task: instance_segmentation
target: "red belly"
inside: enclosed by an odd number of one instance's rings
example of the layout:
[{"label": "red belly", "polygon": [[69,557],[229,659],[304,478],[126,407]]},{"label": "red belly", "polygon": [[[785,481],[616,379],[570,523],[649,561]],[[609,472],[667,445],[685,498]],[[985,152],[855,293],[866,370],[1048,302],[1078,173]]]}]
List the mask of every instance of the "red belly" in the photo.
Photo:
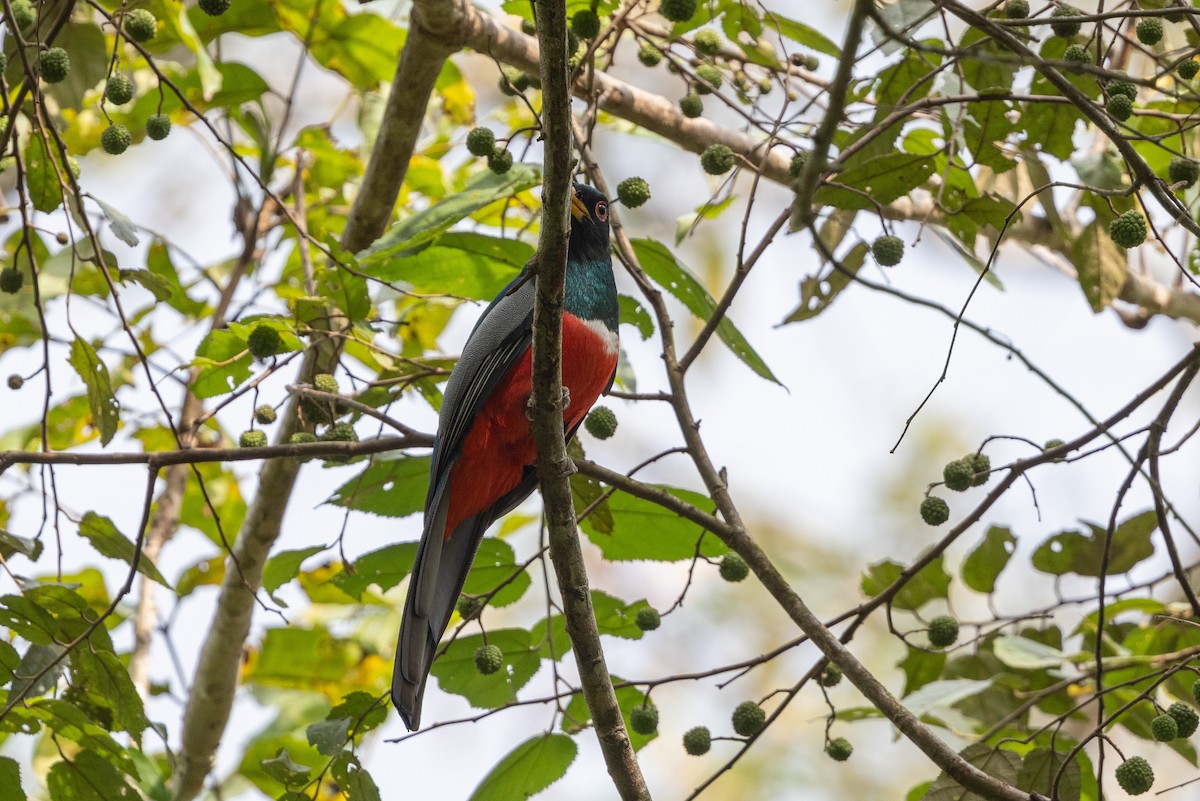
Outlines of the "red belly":
[{"label": "red belly", "polygon": [[[518,485],[525,468],[536,464],[536,449],[527,418],[527,404],[531,389],[531,353],[527,350],[494,389],[467,433],[460,457],[451,469],[449,506],[444,537],[448,537],[462,521],[489,508]],[[564,315],[562,380],[570,395],[570,404],[564,412],[565,426],[568,431],[579,423],[606,387],[617,363],[617,352],[609,353],[605,342],[593,331],[572,315]]]}]

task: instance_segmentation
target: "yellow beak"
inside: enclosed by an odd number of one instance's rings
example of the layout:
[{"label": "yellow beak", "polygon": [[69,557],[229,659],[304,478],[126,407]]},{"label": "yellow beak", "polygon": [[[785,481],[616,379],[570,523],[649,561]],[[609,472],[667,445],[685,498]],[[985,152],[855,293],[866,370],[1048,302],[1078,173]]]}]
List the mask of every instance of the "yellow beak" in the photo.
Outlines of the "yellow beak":
[{"label": "yellow beak", "polygon": [[592,219],[584,203],[578,197],[573,186],[570,193],[571,205],[570,211],[575,220]]}]

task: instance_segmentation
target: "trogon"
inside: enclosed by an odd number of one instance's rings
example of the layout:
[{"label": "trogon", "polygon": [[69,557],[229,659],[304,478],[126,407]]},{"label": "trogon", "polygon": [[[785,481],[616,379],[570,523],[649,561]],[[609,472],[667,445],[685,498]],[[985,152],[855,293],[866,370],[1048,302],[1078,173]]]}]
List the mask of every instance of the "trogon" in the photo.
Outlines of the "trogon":
[{"label": "trogon", "polygon": [[[535,283],[526,269],[490,303],[474,328],[445,387],[431,463],[422,537],[417,552],[397,644],[391,699],[409,730],[419,728],[423,692],[435,655],[486,529],[527,497],[536,486],[536,448],[529,425],[528,400],[531,393],[531,346]],[[571,214],[562,327],[562,381],[564,388],[564,426],[567,437],[572,437],[596,399],[611,387],[618,359],[618,303],[609,246],[608,200],[595,189],[575,182],[571,196]]]}]

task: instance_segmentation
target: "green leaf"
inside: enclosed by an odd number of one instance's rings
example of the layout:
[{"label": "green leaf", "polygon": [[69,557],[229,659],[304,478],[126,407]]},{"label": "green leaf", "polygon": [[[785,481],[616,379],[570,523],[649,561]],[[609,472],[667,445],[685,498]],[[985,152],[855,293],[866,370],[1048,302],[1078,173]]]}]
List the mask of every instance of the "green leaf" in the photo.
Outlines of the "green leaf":
[{"label": "green leaf", "polygon": [[[628,737],[635,753],[659,736],[658,730],[646,736],[634,730],[629,724],[629,716],[632,709],[644,703],[645,694],[635,686],[626,686],[615,689],[615,694],[624,719]],[[585,729],[593,720],[582,693],[578,692],[573,694],[563,716],[561,728],[564,733],[575,734]],[[610,676],[610,680],[614,685],[624,682],[619,676]]]},{"label": "green leaf", "polygon": [[822,187],[814,194],[814,203],[845,209],[873,209],[878,204],[888,204],[924,184],[934,172],[937,163],[934,155],[899,152],[890,152],[859,159],[857,154],[850,158],[842,170],[830,180],[843,186],[828,184]]},{"label": "green leaf", "polygon": [[[917,610],[929,601],[947,597],[950,577],[944,568],[943,556],[941,554],[919,571],[897,592],[893,600],[893,606],[898,609]],[[884,560],[871,565],[863,577],[861,584],[863,591],[869,596],[874,597],[885,590],[901,577],[906,567],[892,560]]]},{"label": "green leaf", "polygon": [[359,267],[368,272],[386,261],[405,255],[431,243],[456,223],[493,202],[529,189],[541,183],[541,169],[531,164],[517,163],[504,175],[497,175],[489,171],[478,173],[469,180],[463,191],[449,196],[427,209],[412,215],[391,226],[381,238],[358,254]]},{"label": "green leaf", "polygon": [[765,24],[774,28],[783,36],[807,48],[838,58],[841,54],[840,48],[817,30],[805,24],[774,13],[765,13],[762,20]]},{"label": "green leaf", "polygon": [[[840,263],[840,269],[831,269],[826,277],[811,276],[804,279],[800,285],[801,297],[799,306],[782,322],[786,323],[799,322],[813,318],[829,308],[835,298],[848,286],[863,264],[870,249],[866,244],[859,242]],[[822,233],[832,222],[832,218],[822,227]]]},{"label": "green leaf", "polygon": [[142,734],[149,725],[141,698],[128,673],[128,669],[112,651],[77,648],[71,652],[71,661],[74,668],[74,686],[85,689],[89,695],[112,711],[113,730],[128,731],[136,741],[140,742]]},{"label": "green leaf", "polygon": [[965,559],[961,570],[963,582],[969,587],[977,592],[988,594],[994,592],[996,579],[1006,566],[1015,550],[1016,538],[1008,527],[990,526],[983,539]]},{"label": "green leaf", "polygon": [[[1083,576],[1099,577],[1105,549],[1106,528],[1083,520],[1091,531],[1090,536],[1078,531],[1063,531],[1051,536],[1036,549],[1032,557],[1032,564],[1037,570],[1053,575],[1072,573]],[[1131,517],[1120,523],[1114,531],[1110,547],[1107,574],[1115,575],[1127,572],[1137,564],[1153,555],[1154,549],[1151,535],[1158,525],[1156,513],[1151,510]]]},{"label": "green leaf", "polygon": [[327,720],[349,720],[355,737],[359,738],[385,723],[388,718],[388,706],[377,697],[365,691],[355,691],[346,695],[341,702],[331,710],[327,716]]},{"label": "green leaf", "polygon": [[11,691],[13,697],[32,699],[44,694],[55,686],[66,669],[66,661],[61,659],[66,648],[56,643],[30,645],[13,673],[16,679],[12,684]]},{"label": "green leaf", "polygon": [[[1053,795],[1060,801],[1081,801],[1081,768],[1079,762],[1073,759],[1064,765],[1065,760],[1064,755],[1048,748],[1037,748],[1025,755],[1017,777],[1016,786],[1032,793],[1039,793],[1048,798]],[[1061,769],[1061,778],[1055,783]]]},{"label": "green leaf", "polygon": [[418,543],[410,542],[388,546],[365,554],[354,561],[352,570],[348,568],[332,578],[333,583],[344,592],[356,598],[361,598],[362,594],[372,585],[377,585],[385,592],[400,583],[412,571]]},{"label": "green leaf", "polygon": [[326,546],[319,545],[306,548],[280,552],[268,559],[263,568],[262,581],[263,587],[276,603],[282,603],[274,595],[275,590],[292,580],[299,572],[302,563],[308,558],[324,550]]},{"label": "green leaf", "polygon": [[5,686],[11,681],[16,672],[21,660],[20,653],[9,643],[0,639],[0,686]]},{"label": "green leaf", "polygon": [[327,683],[341,684],[347,681],[348,673],[360,662],[362,655],[361,646],[353,641],[336,638],[327,629],[272,628],[267,631],[256,659],[247,669],[248,679],[263,685],[314,690]]},{"label": "green leaf", "polygon": [[34,131],[30,136],[23,155],[25,168],[26,186],[30,200],[37,211],[50,212],[58,208],[63,202],[63,193],[60,174],[65,174],[58,159],[51,156],[47,149],[42,132]]},{"label": "green leaf", "polygon": [[148,291],[160,302],[170,300],[173,290],[170,284],[163,278],[147,270],[133,270],[121,269],[119,273],[119,282],[124,283],[134,282]]},{"label": "green leaf", "polygon": [[[705,533],[699,526],[658,505],[618,491],[611,496],[608,501],[613,523],[611,533],[606,533],[594,522],[587,517],[579,525],[608,561],[650,560],[655,561],[677,561],[694,558],[697,554],[697,541],[702,539],[698,555],[711,558],[720,556],[728,552],[728,548],[714,535]],[[661,486],[657,487],[701,509],[711,508],[712,503],[706,496],[685,490]]]},{"label": "green leaf", "polygon": [[[497,708],[516,700],[518,691],[529,682],[540,666],[541,659],[532,642],[531,632],[523,629],[510,628],[489,631],[485,642],[483,635],[461,636],[445,647],[445,652],[433,662],[431,675],[437,679],[442,691],[462,696],[473,706],[479,708]],[[494,645],[502,649],[503,665],[499,671],[486,675],[479,672],[474,663],[474,652],[484,644]]]},{"label": "green leaf", "polygon": [[290,787],[295,787],[306,783],[311,772],[309,768],[293,761],[285,748],[280,748],[274,758],[260,761],[260,766],[267,775],[275,779],[285,786]]},{"label": "green leaf", "polygon": [[1019,670],[1035,670],[1059,667],[1069,656],[1061,650],[1025,637],[1006,635],[1000,635],[992,643],[994,656],[1008,667]]},{"label": "green leaf", "polygon": [[983,32],[973,27],[967,27],[959,44],[968,55],[961,63],[962,76],[967,85],[981,91],[989,89],[1007,90],[1012,86],[1013,78],[1018,67],[1010,51]]},{"label": "green leaf", "polygon": [[107,445],[115,435],[118,425],[120,405],[116,400],[107,368],[90,344],[77,336],[72,343],[69,362],[86,384],[88,402],[93,424],[99,433],[102,445]]},{"label": "green leaf", "polygon": [[31,539],[12,534],[0,528],[0,555],[7,560],[19,553],[36,562],[43,550],[43,542],[39,539]]},{"label": "green leaf", "polygon": [[136,231],[136,226],[130,218],[122,212],[114,207],[93,196],[91,200],[97,204],[110,224],[110,229],[116,238],[130,247],[135,247],[140,243]]},{"label": "green leaf", "polygon": [[342,754],[333,762],[331,770],[338,787],[346,793],[348,801],[380,801],[381,796],[378,788],[370,774],[364,769],[356,756],[348,752]]},{"label": "green leaf", "polygon": [[[997,748],[981,743],[977,743],[969,746],[959,753],[970,764],[1008,784],[1016,784],[1021,763],[1021,758],[1013,752]],[[987,801],[979,795],[966,791],[953,779],[943,772],[938,777],[927,793],[922,797],[922,801]]]},{"label": "green leaf", "polygon": [[907,657],[897,665],[905,672],[905,684],[902,696],[906,697],[922,687],[940,678],[947,660],[947,653],[940,651],[932,651],[925,649],[920,649],[909,647]]},{"label": "green leaf", "polygon": [[11,757],[0,756],[0,787],[6,788],[5,801],[27,801],[27,797],[21,785],[20,774],[20,765]]},{"label": "green leaf", "polygon": [[519,801],[533,796],[564,776],[577,755],[577,747],[573,739],[563,734],[543,734],[525,741],[502,759],[481,782],[472,795],[469,801]]},{"label": "green leaf", "polygon": [[649,314],[638,300],[632,297],[624,295],[619,295],[618,299],[620,311],[620,323],[634,326],[643,341],[647,340],[655,332],[654,323]]},{"label": "green leaf", "polygon": [[337,718],[315,722],[306,727],[306,736],[309,743],[325,756],[334,756],[342,751],[349,739],[349,731],[353,721],[348,718]]},{"label": "green leaf", "polygon": [[209,333],[198,347],[193,365],[200,368],[191,390],[200,400],[231,392],[250,377],[252,358],[248,351],[245,339],[231,330],[219,329]]},{"label": "green leaf", "polygon": [[91,750],[84,750],[75,755],[74,759],[68,759],[55,763],[49,770],[46,781],[50,797],[56,801],[140,801],[140,797],[113,765]]},{"label": "green leaf", "polygon": [[513,279],[534,255],[534,247],[522,241],[466,232],[447,232],[433,244],[415,253],[381,263],[366,272],[384,281],[405,281],[415,292],[445,294],[481,301],[491,300]]},{"label": "green leaf", "polygon": [[516,563],[514,550],[506,541],[493,537],[488,537],[481,542],[463,588],[464,593],[472,595],[483,595],[495,592],[488,602],[496,607],[506,606],[519,600],[532,584],[527,572]]},{"label": "green leaf", "polygon": [[400,454],[388,454],[376,458],[357,476],[349,480],[335,491],[325,503],[383,516],[400,518],[422,511],[427,493],[430,462],[430,457],[411,457]]},{"label": "green leaf", "polygon": [[[649,239],[635,239],[632,243],[640,264],[650,278],[676,298],[694,315],[702,321],[707,321],[716,310],[716,303],[708,291],[688,268],[676,259],[673,253],[659,242]],[[775,383],[780,383],[769,368],[728,317],[724,315],[716,330],[717,335],[731,351],[757,374]]]},{"label": "green leaf", "polygon": [[1113,216],[1106,211],[1097,210],[1095,220],[1087,225],[1071,245],[1072,262],[1077,268],[1079,282],[1093,311],[1101,312],[1119,297],[1128,276],[1128,252],[1114,242],[1108,232],[1108,224]]},{"label": "green leaf", "polygon": [[[120,533],[110,519],[92,512],[87,512],[79,524],[79,533],[103,556],[120,560],[131,566],[134,565],[136,552],[134,543]],[[171,587],[153,563],[144,556],[137,560],[137,571],[167,588]]]}]

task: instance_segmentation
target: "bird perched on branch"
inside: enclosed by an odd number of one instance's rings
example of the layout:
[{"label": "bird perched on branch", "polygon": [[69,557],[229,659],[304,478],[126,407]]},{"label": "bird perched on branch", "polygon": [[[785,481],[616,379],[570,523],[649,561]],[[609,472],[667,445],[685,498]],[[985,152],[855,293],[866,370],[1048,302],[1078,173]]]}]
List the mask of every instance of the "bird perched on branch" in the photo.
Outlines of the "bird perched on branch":
[{"label": "bird perched on branch", "polygon": [[[522,502],[536,486],[536,449],[529,423],[528,402],[531,392],[531,344],[535,286],[526,269],[487,306],[471,334],[445,388],[433,451],[422,538],[417,552],[399,634],[392,685],[392,700],[409,730],[419,728],[423,691],[441,638],[447,626],[481,540],[490,524]],[[564,429],[569,440],[597,398],[611,387],[618,359],[618,303],[609,248],[608,201],[597,190],[577,183],[573,185],[562,331],[562,381],[564,389]]]}]

